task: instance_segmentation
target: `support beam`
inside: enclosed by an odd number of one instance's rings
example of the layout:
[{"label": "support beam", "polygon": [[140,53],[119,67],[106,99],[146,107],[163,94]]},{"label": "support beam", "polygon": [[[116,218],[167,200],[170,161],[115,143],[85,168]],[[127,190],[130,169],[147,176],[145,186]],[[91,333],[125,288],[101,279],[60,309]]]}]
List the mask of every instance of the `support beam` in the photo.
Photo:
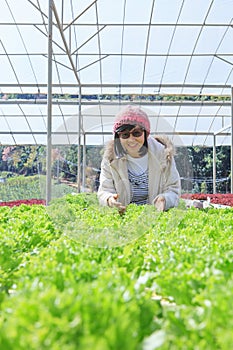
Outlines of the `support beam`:
[{"label": "support beam", "polygon": [[50,204],[51,198],[52,176],[51,170],[52,148],[52,11],[53,1],[49,0],[48,19],[49,17],[48,30],[48,77],[47,100],[47,144],[46,167],[46,205]]},{"label": "support beam", "polygon": [[[208,107],[212,106],[219,107],[223,105],[223,103],[218,101],[208,102],[203,103],[203,101],[159,101],[161,100],[154,101],[140,100],[135,100],[131,105],[138,105],[140,101],[140,106],[148,107],[157,106],[173,106],[171,107],[180,106],[187,106],[191,107],[196,106],[202,106]],[[26,100],[10,99],[6,101],[0,99],[0,105],[20,105],[31,104],[44,105],[47,103],[46,99],[38,99]],[[73,99],[70,100],[61,99],[53,102],[54,105],[77,105],[77,100]],[[84,100],[82,102],[82,106],[100,106],[100,100],[94,100],[90,101]],[[119,106],[119,101],[117,100],[112,101],[106,100],[101,100],[101,104],[104,106]],[[224,103],[224,107],[230,107],[232,102],[228,101]],[[124,106],[129,104],[129,101],[121,101],[121,105]],[[174,116],[177,117],[177,115]]]},{"label": "support beam", "polygon": [[78,115],[79,116],[78,121],[78,161],[77,168],[78,166],[77,183],[77,189],[78,193],[80,192],[81,184],[81,130],[82,126],[81,113],[81,84],[76,67],[73,61],[71,53],[65,37],[63,28],[58,15],[54,1],[53,2],[53,10],[54,14],[60,34],[65,48],[66,53],[70,62],[71,66],[79,87],[78,112],[79,110]]},{"label": "support beam", "polygon": [[231,88],[231,193],[233,193],[233,85]]},{"label": "support beam", "polygon": [[79,85],[79,104],[78,121],[78,157],[77,172],[78,170],[77,179],[77,190],[79,194],[81,191],[81,138],[82,122],[81,105],[81,85]]},{"label": "support beam", "polygon": [[77,72],[77,70],[71,56],[71,54],[67,43],[66,40],[63,29],[62,30],[62,25],[59,19],[58,13],[56,9],[56,7],[54,1],[52,1],[53,5],[53,9],[54,15],[56,19],[57,25],[62,39],[65,49],[67,55],[71,65],[73,71],[79,86],[80,86],[80,81]]},{"label": "support beam", "polygon": [[82,185],[83,191],[85,191],[86,185],[86,168],[87,166],[86,161],[87,163],[86,156],[86,137],[84,133],[83,138],[83,160],[82,177]]},{"label": "support beam", "polygon": [[214,134],[213,139],[213,192],[215,195],[216,191],[216,137]]},{"label": "support beam", "polygon": [[[196,84],[145,84],[147,83],[141,84],[130,84],[124,83],[120,84],[114,83],[116,84],[110,83],[101,83],[103,84],[98,83],[86,84],[85,83],[81,85],[84,88],[106,88],[119,89],[119,87],[124,88],[131,88],[129,89],[138,88],[152,88],[150,89],[159,88],[188,88],[201,89],[204,85]],[[1,88],[5,87],[9,88],[28,87],[36,87],[40,86],[40,88],[47,87],[47,84],[41,82],[39,83],[22,83],[18,84],[14,83],[7,83],[1,82]],[[215,84],[206,84],[204,87],[210,89],[229,89],[229,95],[230,93],[231,85]],[[75,87],[78,85],[75,83],[66,83],[60,82],[62,83],[53,83],[51,86],[61,88]],[[4,54],[0,54],[0,57],[5,55]]]}]

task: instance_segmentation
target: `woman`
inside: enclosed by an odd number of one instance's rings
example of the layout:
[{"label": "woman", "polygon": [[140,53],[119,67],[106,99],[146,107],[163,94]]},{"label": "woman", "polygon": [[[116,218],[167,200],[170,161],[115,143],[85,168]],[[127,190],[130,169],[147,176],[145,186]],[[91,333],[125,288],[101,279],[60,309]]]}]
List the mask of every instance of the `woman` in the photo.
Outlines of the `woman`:
[{"label": "woman", "polygon": [[101,165],[100,184],[98,191],[98,197],[101,205],[113,207],[117,207],[120,212],[124,212],[128,204],[135,203],[139,205],[146,204],[154,205],[157,210],[162,211],[178,205],[180,193],[180,178],[174,160],[174,149],[172,144],[167,137],[154,137],[150,136],[150,124],[149,119],[146,113],[137,107],[128,106],[117,115],[113,128],[114,140],[107,145]]}]

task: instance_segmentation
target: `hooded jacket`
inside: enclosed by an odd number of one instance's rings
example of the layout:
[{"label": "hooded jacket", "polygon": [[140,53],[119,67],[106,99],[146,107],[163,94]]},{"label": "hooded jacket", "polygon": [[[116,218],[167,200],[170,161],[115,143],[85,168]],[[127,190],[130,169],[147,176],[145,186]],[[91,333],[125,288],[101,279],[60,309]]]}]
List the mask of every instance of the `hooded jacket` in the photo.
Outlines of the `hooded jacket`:
[{"label": "hooded jacket", "polygon": [[[174,160],[174,148],[172,142],[165,136],[158,136],[156,137],[148,136],[148,166],[149,172],[148,195],[148,200],[149,204],[154,204],[158,196],[161,195],[165,198],[166,203],[165,210],[178,205],[180,194],[180,178]],[[125,206],[129,204],[131,199],[130,186],[128,175],[127,158],[124,157],[117,159],[114,150],[114,141],[110,141],[106,147],[101,165],[100,184],[98,191],[98,198],[101,205],[106,206],[108,198],[113,194],[118,194],[118,201],[122,203]]]}]

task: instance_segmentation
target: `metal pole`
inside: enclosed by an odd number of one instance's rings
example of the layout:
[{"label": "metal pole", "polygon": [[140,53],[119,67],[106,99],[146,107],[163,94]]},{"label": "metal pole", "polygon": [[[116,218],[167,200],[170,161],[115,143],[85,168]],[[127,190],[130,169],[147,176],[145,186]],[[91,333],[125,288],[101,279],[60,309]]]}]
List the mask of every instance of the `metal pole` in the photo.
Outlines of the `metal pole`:
[{"label": "metal pole", "polygon": [[81,119],[81,85],[79,85],[79,105],[78,122],[78,160],[77,169],[78,173],[77,174],[77,192],[80,193],[81,191],[81,130],[82,126]]},{"label": "metal pole", "polygon": [[231,88],[231,193],[233,193],[233,85]]},{"label": "metal pole", "polygon": [[216,191],[216,135],[214,135],[213,138],[213,192],[215,195]]},{"label": "metal pole", "polygon": [[47,96],[47,144],[46,167],[46,205],[50,204],[51,198],[51,188],[52,182],[51,165],[52,139],[51,141],[52,125],[52,12],[53,0],[49,0],[48,19],[48,73]]},{"label": "metal pole", "polygon": [[85,192],[86,184],[86,136],[84,133],[83,138],[83,162],[82,181],[82,185]]}]

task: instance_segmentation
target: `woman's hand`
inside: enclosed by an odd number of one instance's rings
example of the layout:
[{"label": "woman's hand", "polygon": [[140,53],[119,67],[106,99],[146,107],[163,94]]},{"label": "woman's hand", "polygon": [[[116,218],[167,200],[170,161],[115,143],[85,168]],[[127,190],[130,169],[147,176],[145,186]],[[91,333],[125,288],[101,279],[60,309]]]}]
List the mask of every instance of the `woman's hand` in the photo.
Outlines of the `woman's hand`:
[{"label": "woman's hand", "polygon": [[118,197],[118,194],[114,194],[108,198],[107,202],[109,207],[115,208],[114,207],[118,209],[121,214],[125,212],[126,208],[126,206],[123,206],[122,203],[117,201]]},{"label": "woman's hand", "polygon": [[166,206],[165,198],[163,196],[159,196],[156,200],[154,204],[155,208],[159,211],[165,211],[165,204]]}]

